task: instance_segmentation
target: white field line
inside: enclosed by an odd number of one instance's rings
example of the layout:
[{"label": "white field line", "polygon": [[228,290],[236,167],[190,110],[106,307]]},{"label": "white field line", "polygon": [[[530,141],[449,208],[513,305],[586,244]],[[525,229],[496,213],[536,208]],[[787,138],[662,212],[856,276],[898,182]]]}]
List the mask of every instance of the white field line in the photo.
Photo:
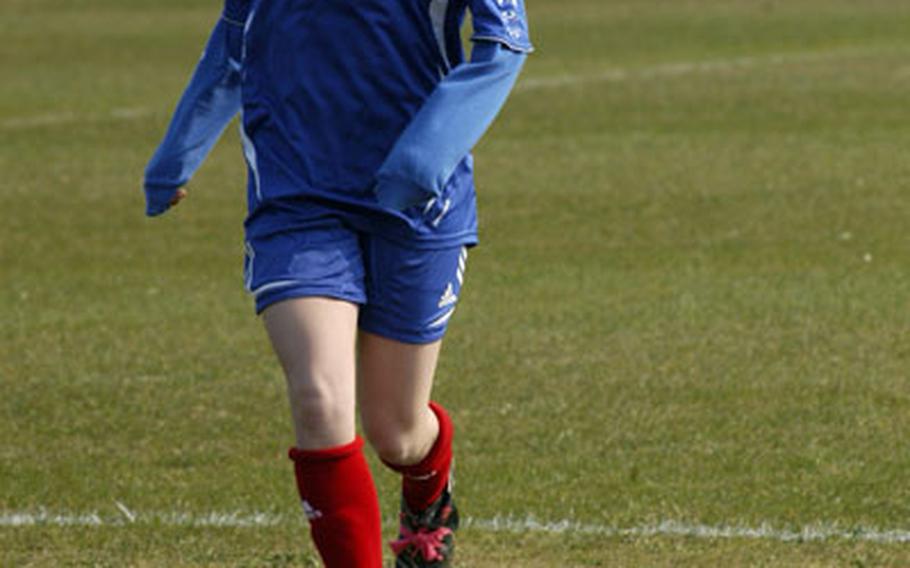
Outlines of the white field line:
[{"label": "white field line", "polygon": [[699,74],[721,74],[761,67],[839,60],[889,52],[878,48],[855,48],[824,51],[796,52],[713,60],[676,62],[636,68],[616,68],[582,74],[573,74],[545,77],[532,77],[521,80],[516,87],[515,92],[524,92],[600,83],[616,83],[637,80],[659,80]]},{"label": "white field line", "polygon": [[727,539],[767,540],[784,542],[833,541],[837,540],[888,543],[910,543],[910,531],[901,529],[886,530],[870,527],[858,527],[846,529],[830,523],[821,523],[802,527],[798,529],[779,529],[766,522],[754,527],[742,525],[707,525],[668,520],[654,524],[625,527],[589,524],[568,520],[553,522],[539,521],[532,517],[520,518],[498,517],[491,519],[467,519],[466,526],[491,532],[568,534],[594,535],[609,537],[648,537],[677,536],[712,540]]},{"label": "white field line", "polygon": [[131,121],[144,118],[152,115],[152,110],[144,108],[116,108],[104,113],[92,114],[81,114],[69,111],[21,117],[13,117],[0,120],[0,130],[6,131],[25,130],[43,127],[113,121]]},{"label": "white field line", "polygon": [[[711,540],[741,539],[786,542],[858,541],[891,544],[910,544],[910,529],[885,529],[863,526],[845,528],[834,523],[820,523],[795,529],[782,529],[765,522],[757,526],[733,525],[708,525],[668,520],[652,524],[622,527],[580,522],[571,520],[543,521],[532,516],[522,517],[495,517],[490,519],[464,518],[461,526],[484,532],[521,534],[538,533],[565,535],[590,535],[608,537],[684,537]],[[266,512],[212,512],[197,514],[173,512],[135,512],[119,502],[114,502],[119,514],[102,515],[96,512],[84,513],[53,513],[43,510],[32,512],[0,512],[0,528],[27,527],[117,527],[129,525],[176,527],[256,528],[280,526],[303,526],[303,514],[298,517]]]}]

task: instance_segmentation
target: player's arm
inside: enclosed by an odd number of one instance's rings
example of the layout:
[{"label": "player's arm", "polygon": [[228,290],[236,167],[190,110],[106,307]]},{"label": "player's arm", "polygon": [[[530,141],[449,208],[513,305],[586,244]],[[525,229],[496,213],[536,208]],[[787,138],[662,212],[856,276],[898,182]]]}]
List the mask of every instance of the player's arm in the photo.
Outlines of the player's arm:
[{"label": "player's arm", "polygon": [[475,30],[471,60],[456,67],[443,79],[396,142],[377,174],[376,196],[382,205],[396,209],[403,209],[439,195],[457,166],[477,143],[501,109],[516,81],[527,55],[532,49],[527,34],[526,20],[519,0],[472,0],[471,7]]},{"label": "player's arm", "polygon": [[227,125],[241,108],[240,82],[240,63],[242,56],[243,30],[248,8],[248,0],[226,0],[223,15],[215,26],[193,75],[175,110],[166,134],[145,170],[144,187],[146,198],[146,215],[153,216],[163,213],[183,196],[182,189],[205,159]]}]

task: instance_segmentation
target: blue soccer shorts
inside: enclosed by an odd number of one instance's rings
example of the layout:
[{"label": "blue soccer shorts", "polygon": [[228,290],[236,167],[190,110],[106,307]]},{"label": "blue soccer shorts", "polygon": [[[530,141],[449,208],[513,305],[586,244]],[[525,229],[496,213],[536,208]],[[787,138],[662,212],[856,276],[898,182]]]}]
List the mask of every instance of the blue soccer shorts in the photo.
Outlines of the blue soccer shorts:
[{"label": "blue soccer shorts", "polygon": [[361,330],[406,343],[425,344],[442,338],[455,309],[463,282],[468,249],[460,245],[430,250],[408,246],[379,236],[354,229],[337,216],[323,216],[309,221],[305,225],[248,240],[244,270],[247,288],[254,298],[257,313],[280,301],[304,297],[327,297],[349,301],[360,305],[358,326]]}]

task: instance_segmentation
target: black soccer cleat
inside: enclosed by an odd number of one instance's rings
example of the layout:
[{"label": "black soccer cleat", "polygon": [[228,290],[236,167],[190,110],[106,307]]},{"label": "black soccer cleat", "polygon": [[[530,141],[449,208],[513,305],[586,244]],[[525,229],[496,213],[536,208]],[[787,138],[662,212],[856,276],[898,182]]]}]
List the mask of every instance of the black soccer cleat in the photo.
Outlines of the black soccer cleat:
[{"label": "black soccer cleat", "polygon": [[450,481],[440,497],[425,510],[418,512],[411,512],[403,498],[401,506],[399,538],[389,544],[396,555],[395,568],[443,568],[452,566],[454,554],[454,534],[459,524],[459,515],[452,496]]}]

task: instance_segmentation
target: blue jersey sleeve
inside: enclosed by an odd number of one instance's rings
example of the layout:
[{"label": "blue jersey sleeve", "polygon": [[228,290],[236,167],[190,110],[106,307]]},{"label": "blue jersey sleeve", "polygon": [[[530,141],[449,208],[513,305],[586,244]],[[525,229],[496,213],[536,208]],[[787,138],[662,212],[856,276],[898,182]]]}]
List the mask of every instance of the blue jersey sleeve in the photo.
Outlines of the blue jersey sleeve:
[{"label": "blue jersey sleeve", "polygon": [[223,19],[230,23],[243,27],[246,22],[250,5],[250,0],[225,0],[223,15]]},{"label": "blue jersey sleeve", "polygon": [[241,108],[240,63],[242,56],[243,30],[248,0],[226,0],[223,16],[216,25],[209,39],[203,55],[176,109],[164,138],[145,170],[144,188],[146,195],[146,215],[155,216],[165,212],[178,188],[186,184],[205,159],[227,125]]},{"label": "blue jersey sleeve", "polygon": [[526,57],[525,53],[511,50],[499,42],[482,41],[475,44],[470,62],[457,66],[443,79],[399,138],[377,173],[376,195],[380,205],[399,210],[424,202],[439,195],[455,169],[491,124],[505,102],[519,74]]},{"label": "blue jersey sleeve", "polygon": [[499,42],[513,50],[521,52],[531,52],[533,48],[530,39],[526,13],[523,0],[470,0],[469,4],[471,12],[474,30],[472,40],[477,41],[482,40]]}]

